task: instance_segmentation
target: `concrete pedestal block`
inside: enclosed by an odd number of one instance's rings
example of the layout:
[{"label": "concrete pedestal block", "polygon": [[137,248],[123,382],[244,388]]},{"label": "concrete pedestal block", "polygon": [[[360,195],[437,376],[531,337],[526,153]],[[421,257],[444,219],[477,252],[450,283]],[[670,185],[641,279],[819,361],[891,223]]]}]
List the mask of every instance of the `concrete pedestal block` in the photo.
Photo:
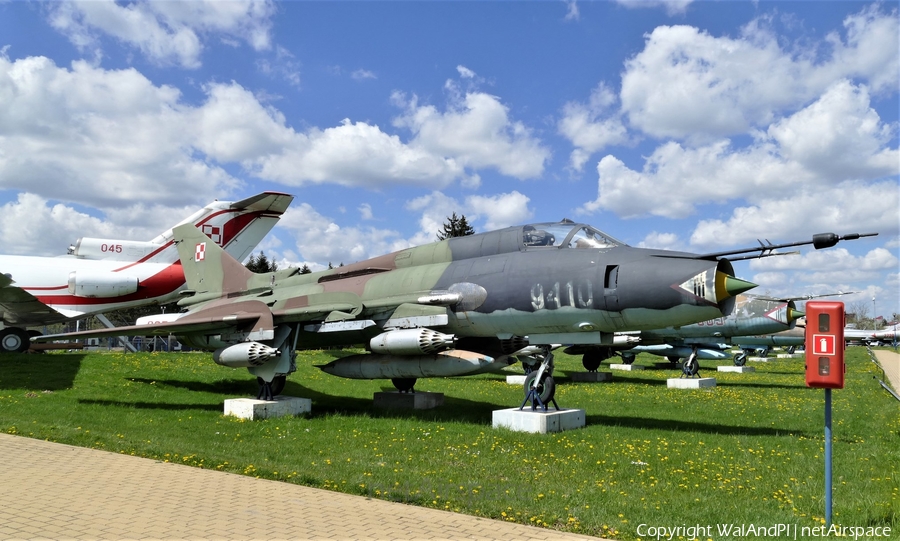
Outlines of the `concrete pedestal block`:
[{"label": "concrete pedestal block", "polygon": [[804,354],[792,353],[794,354],[786,353],[781,353],[783,354],[778,354],[777,353],[776,358],[781,359],[795,359],[799,358],[804,357]]},{"label": "concrete pedestal block", "polygon": [[300,415],[311,411],[311,399],[286,396],[277,396],[271,401],[243,398],[224,400],[224,414],[250,420]]},{"label": "concrete pedestal block", "polygon": [[506,378],[506,383],[512,385],[524,385],[527,375],[507,375]]},{"label": "concrete pedestal block", "polygon": [[771,358],[765,357],[748,357],[747,359],[748,361],[757,362],[769,362]]},{"label": "concrete pedestal block", "polygon": [[601,372],[580,372],[568,373],[569,378],[574,382],[605,382],[612,381],[612,373],[608,372]]},{"label": "concrete pedestal block", "polygon": [[515,408],[493,411],[492,418],[492,424],[494,428],[503,427],[514,431],[523,432],[539,433],[543,434],[585,427],[585,410],[578,409],[558,410],[551,408],[545,412],[541,410],[534,411],[530,409],[529,403],[523,409]]},{"label": "concrete pedestal block", "polygon": [[641,365],[625,364],[610,364],[610,368],[614,370],[635,371],[640,370],[644,370],[645,366]]},{"label": "concrete pedestal block", "polygon": [[744,373],[748,373],[755,372],[755,367],[743,366],[718,366],[716,371],[723,372]]},{"label": "concrete pedestal block", "polygon": [[667,387],[677,389],[692,389],[711,388],[716,386],[716,378],[669,378],[667,381]]},{"label": "concrete pedestal block", "polygon": [[444,405],[444,393],[423,392],[403,393],[396,392],[380,392],[374,393],[374,406],[378,408],[393,409],[432,409]]}]

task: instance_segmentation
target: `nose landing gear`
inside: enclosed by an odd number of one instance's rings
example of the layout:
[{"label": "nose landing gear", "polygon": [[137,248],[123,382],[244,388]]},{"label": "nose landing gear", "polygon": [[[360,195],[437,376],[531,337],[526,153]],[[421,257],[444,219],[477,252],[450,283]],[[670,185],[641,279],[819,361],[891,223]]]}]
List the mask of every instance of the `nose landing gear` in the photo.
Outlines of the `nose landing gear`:
[{"label": "nose landing gear", "polygon": [[524,408],[525,404],[531,401],[532,405],[532,411],[536,411],[539,407],[544,411],[548,411],[548,404],[552,403],[557,410],[561,410],[560,409],[554,398],[555,394],[555,382],[552,376],[553,366],[553,355],[550,351],[550,347],[545,347],[543,353],[543,360],[538,369],[528,374],[524,384],[525,398],[520,406],[520,410]]}]

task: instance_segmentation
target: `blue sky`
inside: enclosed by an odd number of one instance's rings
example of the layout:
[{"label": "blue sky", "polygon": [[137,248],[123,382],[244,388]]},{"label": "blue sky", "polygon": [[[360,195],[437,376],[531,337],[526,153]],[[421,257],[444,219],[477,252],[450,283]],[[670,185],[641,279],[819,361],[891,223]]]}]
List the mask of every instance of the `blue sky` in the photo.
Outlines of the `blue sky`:
[{"label": "blue sky", "polygon": [[755,245],[758,238],[781,242],[803,239],[817,232],[879,232],[881,236],[826,251],[736,264],[737,274],[761,285],[756,292],[792,296],[854,290],[842,300],[889,317],[900,310],[900,172],[898,92],[900,48],[898,2],[626,2],[110,2],[0,2],[0,253],[57,256],[79,236],[149,239],[212,199],[239,199],[267,189],[295,194],[295,203],[260,248],[283,265],[348,263],[431,240],[450,212],[464,213],[478,231],[564,217],[587,222],[632,245],[706,252]]}]

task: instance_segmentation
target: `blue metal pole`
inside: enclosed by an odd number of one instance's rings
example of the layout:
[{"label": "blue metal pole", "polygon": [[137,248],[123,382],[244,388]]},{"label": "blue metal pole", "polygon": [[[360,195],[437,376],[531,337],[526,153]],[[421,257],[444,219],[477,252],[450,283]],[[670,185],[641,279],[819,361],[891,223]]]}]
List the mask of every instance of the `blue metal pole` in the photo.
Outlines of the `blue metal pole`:
[{"label": "blue metal pole", "polygon": [[825,510],[826,528],[830,528],[832,521],[832,397],[830,388],[825,388]]}]

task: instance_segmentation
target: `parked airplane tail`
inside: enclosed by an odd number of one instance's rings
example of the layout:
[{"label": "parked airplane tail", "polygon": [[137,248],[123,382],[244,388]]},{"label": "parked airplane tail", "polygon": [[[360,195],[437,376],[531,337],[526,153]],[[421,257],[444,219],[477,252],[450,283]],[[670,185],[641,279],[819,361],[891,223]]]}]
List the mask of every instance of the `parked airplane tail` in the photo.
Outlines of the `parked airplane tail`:
[{"label": "parked airplane tail", "polygon": [[[223,247],[236,259],[243,261],[269,232],[293,200],[293,196],[276,192],[264,192],[239,201],[213,201],[176,225],[191,224],[198,228],[214,242]],[[69,249],[69,253],[81,259],[160,263],[174,263],[179,257],[172,244],[173,229],[169,229],[149,241],[114,240],[84,237],[79,239]]]},{"label": "parked airplane tail", "polygon": [[[213,202],[191,217],[184,220],[176,225],[192,224],[239,261],[243,261],[274,226],[293,200],[293,195],[276,192],[264,192],[245,199],[233,202]],[[173,237],[173,228],[163,233],[153,241],[157,242],[170,242]]]},{"label": "parked airplane tail", "polygon": [[220,297],[230,293],[252,289],[251,283],[257,275],[248,269],[192,224],[182,224],[173,229],[173,239],[178,251],[187,286],[187,294],[192,294],[194,298],[206,300]]}]

